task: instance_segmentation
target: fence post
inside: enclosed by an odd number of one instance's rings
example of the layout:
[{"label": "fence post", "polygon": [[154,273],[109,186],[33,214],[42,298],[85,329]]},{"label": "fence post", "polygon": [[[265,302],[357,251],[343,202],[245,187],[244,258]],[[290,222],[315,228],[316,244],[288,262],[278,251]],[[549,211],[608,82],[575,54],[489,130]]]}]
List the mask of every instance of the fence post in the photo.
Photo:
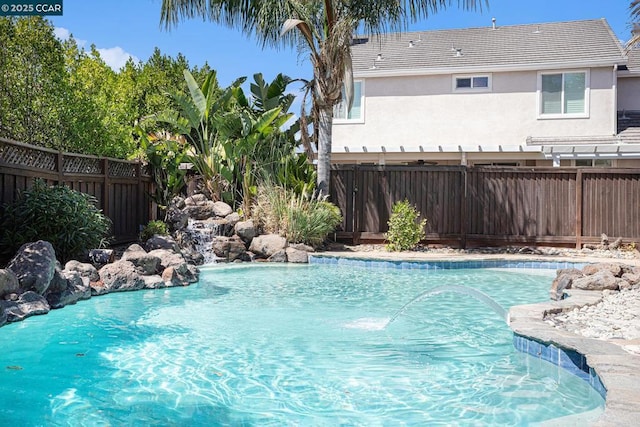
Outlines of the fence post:
[{"label": "fence post", "polygon": [[461,227],[460,231],[461,235],[460,242],[462,249],[466,249],[466,237],[468,226],[467,221],[467,217],[468,189],[468,180],[467,178],[468,166],[464,166],[464,169],[462,170],[463,188],[461,204]]},{"label": "fence post", "polygon": [[110,185],[109,168],[109,160],[105,158],[103,161],[103,207],[102,205],[103,214],[111,219],[109,207],[110,200],[109,193],[110,193],[109,189]]},{"label": "fence post", "polygon": [[62,151],[58,151],[57,156],[57,164],[58,180],[57,184],[59,185],[63,185],[64,183],[64,160]]},{"label": "fence post", "polygon": [[582,249],[582,236],[583,204],[583,173],[581,169],[578,169],[576,173],[576,227],[575,231],[576,235],[576,249]]}]

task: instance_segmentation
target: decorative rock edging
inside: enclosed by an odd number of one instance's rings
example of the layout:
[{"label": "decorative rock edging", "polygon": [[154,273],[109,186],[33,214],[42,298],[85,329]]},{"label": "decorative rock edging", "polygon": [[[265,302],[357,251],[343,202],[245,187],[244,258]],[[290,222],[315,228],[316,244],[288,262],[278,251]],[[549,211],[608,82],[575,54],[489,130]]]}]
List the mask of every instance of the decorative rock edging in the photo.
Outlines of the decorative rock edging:
[{"label": "decorative rock edging", "polygon": [[259,226],[251,219],[241,221],[240,215],[224,202],[214,202],[209,200],[202,194],[196,194],[186,198],[177,197],[173,199],[167,211],[166,220],[171,232],[186,258],[191,259],[194,264],[201,265],[206,263],[260,261],[275,262],[308,263],[308,253],[314,252],[314,248],[301,244],[291,244],[283,237],[277,234],[262,234]]},{"label": "decorative rock edging", "polygon": [[[198,281],[199,271],[196,266],[188,263],[173,239],[155,235],[147,244],[148,252],[137,244],[130,245],[120,260],[103,265],[94,265],[73,260],[68,262],[64,268],[56,261],[54,250],[49,242],[41,241],[26,244],[21,247],[5,269],[0,269],[0,327],[9,322],[17,322],[34,315],[46,314],[52,309],[57,309],[92,297],[113,292],[181,286],[187,286]],[[114,260],[111,256],[102,259]]]},{"label": "decorative rock edging", "polygon": [[[565,292],[570,296],[564,300],[517,306],[510,308],[510,326],[516,336],[525,337],[540,344],[538,357],[548,360],[564,368],[569,362],[561,356],[560,351],[566,354],[578,354],[584,357],[589,370],[593,370],[606,390],[605,411],[593,425],[601,427],[608,426],[635,425],[640,417],[640,357],[629,354],[617,345],[603,341],[579,336],[571,332],[559,329],[545,322],[545,316],[572,310],[578,308],[599,303],[603,297],[601,291],[593,291],[573,289]],[[518,343],[518,338],[514,338],[514,345],[522,347],[522,342]],[[570,362],[584,372],[585,366],[578,367],[574,360]],[[591,372],[590,376],[598,391],[596,380]],[[556,360],[551,353],[556,350],[558,351]]]}]

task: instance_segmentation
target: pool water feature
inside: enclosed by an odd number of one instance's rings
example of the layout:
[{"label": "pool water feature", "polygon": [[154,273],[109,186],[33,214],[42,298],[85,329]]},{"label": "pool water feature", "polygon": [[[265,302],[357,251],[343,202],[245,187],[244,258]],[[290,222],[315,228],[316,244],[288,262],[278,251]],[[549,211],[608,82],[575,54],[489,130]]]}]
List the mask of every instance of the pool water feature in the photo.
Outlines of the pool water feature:
[{"label": "pool water feature", "polygon": [[243,426],[322,425],[374,426],[379,425],[529,425],[560,417],[602,410],[604,400],[586,382],[548,363],[514,350],[513,335],[502,318],[474,299],[451,293],[440,294],[410,305],[388,328],[380,328],[404,304],[427,290],[446,284],[464,284],[487,294],[503,307],[546,300],[551,276],[531,275],[513,270],[466,269],[437,271],[361,269],[331,265],[289,266],[261,265],[204,269],[199,283],[190,287],[111,294],[1,328],[3,350],[0,356],[0,420],[7,425],[239,425]]},{"label": "pool water feature", "polygon": [[409,307],[427,298],[444,293],[456,293],[471,297],[490,308],[508,324],[509,322],[509,315],[507,311],[494,300],[486,294],[476,289],[467,286],[457,285],[442,285],[426,291],[415,297],[401,308],[398,312],[391,317],[385,327],[389,325],[405,312]]}]

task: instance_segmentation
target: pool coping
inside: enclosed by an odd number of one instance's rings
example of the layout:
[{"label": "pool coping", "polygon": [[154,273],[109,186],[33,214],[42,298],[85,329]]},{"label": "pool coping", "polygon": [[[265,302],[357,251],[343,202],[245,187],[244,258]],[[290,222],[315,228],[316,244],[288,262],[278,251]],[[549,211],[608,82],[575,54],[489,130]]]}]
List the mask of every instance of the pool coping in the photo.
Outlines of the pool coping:
[{"label": "pool coping", "polygon": [[[568,297],[560,301],[552,301],[511,307],[509,311],[509,325],[514,333],[514,346],[519,350],[548,361],[585,379],[601,394],[606,393],[604,412],[591,425],[599,427],[634,425],[640,417],[640,357],[627,352],[618,345],[606,341],[584,337],[555,327],[544,321],[545,316],[595,304],[603,299],[602,291],[585,291],[577,290],[566,290]],[[494,267],[511,268],[566,268],[565,265],[610,262],[640,265],[640,260],[587,257],[570,257],[531,255],[479,254],[450,254],[359,252],[341,252],[310,253],[309,262],[313,264],[337,264],[370,267],[375,263],[382,268],[409,268],[434,269]],[[424,268],[419,264],[432,264],[433,268]]]}]

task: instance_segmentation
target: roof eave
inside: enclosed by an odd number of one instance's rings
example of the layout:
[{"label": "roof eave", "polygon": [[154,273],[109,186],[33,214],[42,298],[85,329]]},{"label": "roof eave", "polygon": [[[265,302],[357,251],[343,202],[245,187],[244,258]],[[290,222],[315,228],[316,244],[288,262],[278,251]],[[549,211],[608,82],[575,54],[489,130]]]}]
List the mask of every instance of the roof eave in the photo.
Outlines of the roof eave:
[{"label": "roof eave", "polygon": [[440,67],[418,68],[387,70],[376,69],[354,72],[354,78],[381,77],[411,76],[422,75],[463,74],[482,72],[482,73],[499,72],[532,71],[566,69],[586,68],[605,67],[617,65],[626,65],[628,59],[624,58],[620,58],[615,60],[610,59],[602,60],[603,59],[586,61],[582,60],[578,61],[549,62],[545,63],[510,64],[487,66],[486,65],[454,67]]}]

